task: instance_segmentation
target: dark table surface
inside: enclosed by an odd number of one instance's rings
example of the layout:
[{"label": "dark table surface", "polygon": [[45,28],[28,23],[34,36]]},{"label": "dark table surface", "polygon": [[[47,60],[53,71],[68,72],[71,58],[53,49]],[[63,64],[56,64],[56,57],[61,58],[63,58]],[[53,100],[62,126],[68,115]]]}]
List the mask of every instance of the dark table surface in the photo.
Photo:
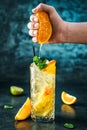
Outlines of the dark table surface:
[{"label": "dark table surface", "polygon": [[[57,83],[56,88],[56,102],[55,109],[56,107],[55,117],[55,121],[52,123],[37,123],[32,121],[30,117],[26,120],[17,122],[14,120],[14,117],[17,112],[24,102],[29,95],[29,84],[19,83],[11,83],[3,82],[5,83],[0,83],[0,130],[49,130],[66,130],[65,126],[64,128],[64,123],[70,123],[74,124],[75,128],[73,129],[78,130],[87,130],[87,85],[83,85],[79,84],[75,85],[74,84],[68,85],[70,84],[64,85],[66,84]],[[78,100],[77,103],[72,106],[68,106],[63,104],[60,97],[61,93],[63,90],[66,91],[71,94],[77,97]],[[12,85],[20,86],[24,88],[24,94],[20,96],[12,96],[9,91],[9,87]],[[4,109],[4,105],[12,105],[13,107],[13,109]],[[66,109],[64,111],[62,110],[65,106]]]}]

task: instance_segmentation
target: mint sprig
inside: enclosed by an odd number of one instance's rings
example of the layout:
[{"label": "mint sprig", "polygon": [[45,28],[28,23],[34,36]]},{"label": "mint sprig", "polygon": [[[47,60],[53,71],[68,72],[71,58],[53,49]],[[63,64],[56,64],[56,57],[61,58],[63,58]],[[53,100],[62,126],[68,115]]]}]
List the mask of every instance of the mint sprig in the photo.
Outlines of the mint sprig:
[{"label": "mint sprig", "polygon": [[41,59],[40,57],[36,56],[33,57],[33,62],[38,66],[40,70],[46,67],[47,66],[46,61],[46,59]]}]

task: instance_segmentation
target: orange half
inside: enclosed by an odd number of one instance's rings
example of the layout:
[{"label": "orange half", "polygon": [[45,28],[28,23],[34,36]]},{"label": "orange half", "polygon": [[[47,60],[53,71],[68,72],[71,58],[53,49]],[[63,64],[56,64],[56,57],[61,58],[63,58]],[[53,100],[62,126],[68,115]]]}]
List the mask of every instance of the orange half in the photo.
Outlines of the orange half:
[{"label": "orange half", "polygon": [[61,98],[63,103],[70,105],[74,104],[77,100],[77,98],[76,97],[71,95],[64,91],[61,93]]},{"label": "orange half", "polygon": [[39,44],[43,44],[47,42],[50,38],[52,34],[52,27],[50,21],[50,20],[47,13],[42,11],[41,12],[37,12],[36,15],[38,17],[39,23],[39,27],[38,34],[37,39],[38,37],[38,42]]},{"label": "orange half", "polygon": [[31,112],[31,102],[30,98],[27,98],[25,102],[22,106],[18,111],[16,115],[15,116],[15,120],[23,120],[29,117]]},{"label": "orange half", "polygon": [[56,64],[55,66],[56,62],[55,60],[51,60],[44,69],[41,70],[49,74],[55,74],[56,72]]}]

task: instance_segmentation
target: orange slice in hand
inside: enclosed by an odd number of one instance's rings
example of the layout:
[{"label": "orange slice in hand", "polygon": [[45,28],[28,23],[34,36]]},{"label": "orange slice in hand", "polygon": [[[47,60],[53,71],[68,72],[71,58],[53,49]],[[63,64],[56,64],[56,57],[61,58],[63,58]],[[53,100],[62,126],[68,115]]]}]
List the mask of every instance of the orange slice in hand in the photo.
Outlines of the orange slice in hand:
[{"label": "orange slice in hand", "polygon": [[29,117],[31,112],[31,101],[28,97],[25,102],[21,108],[20,108],[15,117],[15,120],[23,120]]},{"label": "orange slice in hand", "polygon": [[51,60],[44,69],[41,70],[49,74],[55,74],[56,72],[56,65],[55,67],[56,61],[55,60]]},{"label": "orange slice in hand", "polygon": [[61,93],[61,98],[63,102],[64,103],[70,105],[74,104],[77,100],[77,98],[76,97],[71,95],[64,91]]},{"label": "orange slice in hand", "polygon": [[52,27],[50,21],[50,20],[47,13],[42,11],[41,12],[37,12],[36,15],[38,18],[40,27],[39,25],[38,35],[37,38],[38,38],[38,42],[39,44],[43,44],[47,42],[50,38],[52,34]]}]

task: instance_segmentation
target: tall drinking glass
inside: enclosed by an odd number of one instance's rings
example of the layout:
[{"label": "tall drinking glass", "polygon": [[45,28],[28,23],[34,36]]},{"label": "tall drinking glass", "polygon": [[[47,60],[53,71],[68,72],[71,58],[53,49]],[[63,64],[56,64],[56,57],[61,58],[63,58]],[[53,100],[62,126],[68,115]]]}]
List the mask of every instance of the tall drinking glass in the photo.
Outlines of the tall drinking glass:
[{"label": "tall drinking glass", "polygon": [[31,117],[34,121],[45,122],[49,122],[54,120],[55,118],[55,85],[56,69],[56,61],[54,60],[52,60],[46,64],[48,65],[43,69],[39,69],[37,65],[34,63],[33,62],[30,66],[30,81],[31,89],[30,87],[31,98],[32,108],[31,113]]}]

